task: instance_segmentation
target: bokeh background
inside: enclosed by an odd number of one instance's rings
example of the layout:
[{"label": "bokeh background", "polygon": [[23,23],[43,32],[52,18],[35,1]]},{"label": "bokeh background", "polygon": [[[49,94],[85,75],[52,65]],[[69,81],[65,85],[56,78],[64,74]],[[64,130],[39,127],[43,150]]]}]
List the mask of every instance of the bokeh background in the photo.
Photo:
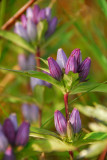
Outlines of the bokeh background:
[{"label": "bokeh background", "polygon": [[[87,57],[91,57],[92,62],[90,71],[89,80],[96,82],[105,82],[107,79],[107,5],[106,0],[65,0],[38,0],[36,3],[43,7],[49,6],[52,7],[52,14],[57,16],[58,20],[58,30],[54,37],[49,42],[46,46],[41,49],[41,58],[47,59],[50,55],[54,58],[56,58],[58,48],[63,48],[68,57],[72,50],[76,48],[80,48],[81,49],[83,60]],[[24,102],[29,103],[35,103],[36,105],[36,100],[41,102],[39,91],[42,89],[38,88],[34,90],[36,91],[32,93],[29,84],[29,78],[27,77],[21,76],[8,72],[0,70],[0,123],[3,123],[4,120],[10,113],[15,112],[18,118],[18,124],[24,119],[21,111],[21,107]],[[105,109],[107,105],[107,94],[103,93],[94,93],[87,93],[79,98],[74,102],[71,101],[82,94],[73,95],[69,97],[69,101],[73,104],[69,104],[70,110],[72,110],[72,107],[77,106],[81,112],[82,126],[88,131],[100,130],[107,131],[106,125],[100,126],[99,121],[96,121],[96,117],[101,116],[99,111],[93,116],[91,115],[91,107],[92,109],[96,106],[103,105],[99,107]],[[47,123],[42,127],[55,131],[54,122],[52,117],[55,110],[63,108],[64,106],[62,93],[54,87],[51,89],[46,88],[46,94],[44,94],[45,97],[42,101],[43,115],[42,120],[42,124]],[[25,52],[23,49],[12,43],[0,37],[0,66],[5,68],[14,69],[19,69],[18,62],[18,55]],[[22,7],[28,0],[0,0],[0,27]],[[68,155],[67,151],[64,153],[57,153],[47,154],[47,157],[53,159],[56,157],[58,159],[66,158]],[[38,121],[31,125],[38,126]],[[14,25],[9,29],[13,32]],[[90,110],[88,107],[85,111],[86,106],[90,106]],[[87,114],[88,110],[90,111],[89,115]],[[104,115],[106,119],[107,115]],[[93,124],[95,125],[93,128]]]}]

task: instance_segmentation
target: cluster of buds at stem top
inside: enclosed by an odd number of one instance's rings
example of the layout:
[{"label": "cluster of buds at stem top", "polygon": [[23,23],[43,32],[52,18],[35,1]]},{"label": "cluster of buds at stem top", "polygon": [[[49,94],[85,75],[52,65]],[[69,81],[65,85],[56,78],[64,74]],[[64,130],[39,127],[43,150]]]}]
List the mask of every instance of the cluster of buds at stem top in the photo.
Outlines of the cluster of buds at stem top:
[{"label": "cluster of buds at stem top", "polygon": [[90,57],[87,57],[83,62],[82,59],[81,53],[80,49],[76,48],[78,49],[74,49],[68,59],[66,55],[62,49],[58,49],[57,55],[57,59],[56,61],[51,57],[48,58],[48,60],[49,70],[52,77],[59,81],[62,79],[63,75],[63,70],[61,69],[65,69],[65,74],[67,74],[71,71],[75,73],[79,73],[80,81],[85,81],[86,77],[87,78],[89,71],[91,63],[91,61]]},{"label": "cluster of buds at stem top", "polygon": [[[72,112],[68,121],[67,123],[67,121],[61,112],[57,110],[58,111],[55,111],[54,115],[54,119],[55,127],[58,133],[62,136],[68,136],[68,138],[71,134],[73,130],[73,134],[79,133],[81,129],[81,121],[80,117],[79,112],[75,107]],[[71,127],[71,131],[70,133],[70,129]]]},{"label": "cluster of buds at stem top", "polygon": [[46,20],[48,25],[48,26],[47,30],[45,34],[45,38],[47,38],[53,34],[56,28],[57,22],[57,18],[55,17],[52,18],[51,12],[51,8],[47,8],[39,9],[41,8],[37,5],[36,4],[33,8],[29,7],[26,12],[26,15],[23,14],[21,17],[21,22],[16,22],[14,30],[16,34],[17,34],[29,42],[34,41],[36,39],[38,30],[37,27],[38,23],[41,21]]},{"label": "cluster of buds at stem top", "polygon": [[1,152],[5,152],[8,146],[9,145],[13,146],[12,147],[16,145],[17,146],[25,146],[27,144],[29,137],[29,130],[30,124],[27,122],[22,122],[22,124],[18,127],[16,114],[11,114],[9,118],[5,119],[4,123],[0,130],[0,150]]},{"label": "cluster of buds at stem top", "polygon": [[39,110],[37,106],[34,104],[26,104],[26,103],[22,105],[22,113],[25,119],[31,123],[32,122],[36,122],[38,118],[38,114]]}]

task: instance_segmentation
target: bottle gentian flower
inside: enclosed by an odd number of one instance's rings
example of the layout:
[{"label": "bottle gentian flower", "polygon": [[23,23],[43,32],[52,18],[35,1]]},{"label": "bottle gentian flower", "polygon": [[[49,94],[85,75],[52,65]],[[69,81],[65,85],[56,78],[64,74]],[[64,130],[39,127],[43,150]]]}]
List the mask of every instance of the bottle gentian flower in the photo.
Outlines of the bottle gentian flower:
[{"label": "bottle gentian flower", "polygon": [[48,60],[49,70],[52,77],[59,81],[62,79],[63,74],[61,69],[56,61],[51,57],[49,57]]},{"label": "bottle gentian flower", "polygon": [[15,144],[18,146],[25,146],[27,143],[29,139],[29,130],[30,124],[27,122],[23,122],[18,129],[15,141]]},{"label": "bottle gentian flower", "polygon": [[4,152],[8,146],[8,141],[6,137],[2,131],[0,131],[0,152]]},{"label": "bottle gentian flower", "polygon": [[11,113],[13,114],[10,114],[9,118],[11,121],[14,127],[15,131],[17,131],[18,127],[16,114],[15,113]]},{"label": "bottle gentian flower", "polygon": [[66,136],[67,128],[67,123],[65,118],[61,112],[57,110],[56,110],[54,114],[54,119],[55,127],[58,133],[62,136]]},{"label": "bottle gentian flower", "polygon": [[74,134],[80,132],[81,128],[81,121],[80,117],[79,112],[76,108],[74,108],[70,116],[70,119],[69,120],[72,126]]}]

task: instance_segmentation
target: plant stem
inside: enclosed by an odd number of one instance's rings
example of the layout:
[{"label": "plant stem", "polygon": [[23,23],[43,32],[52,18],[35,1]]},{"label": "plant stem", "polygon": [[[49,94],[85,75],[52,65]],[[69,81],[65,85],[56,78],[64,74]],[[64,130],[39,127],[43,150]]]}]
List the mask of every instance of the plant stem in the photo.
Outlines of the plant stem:
[{"label": "plant stem", "polygon": [[107,147],[106,147],[99,157],[98,160],[105,160],[107,152]]},{"label": "plant stem", "polygon": [[68,97],[69,93],[65,93],[67,94],[64,94],[64,98],[65,108],[66,118],[67,122],[69,120],[69,116],[68,103]]},{"label": "plant stem", "polygon": [[9,29],[15,22],[26,10],[26,9],[36,1],[38,0],[30,0],[19,10],[18,11],[15,15],[14,15],[2,26],[2,30]]},{"label": "plant stem", "polygon": [[[64,99],[65,107],[66,117],[67,123],[69,119],[69,114],[68,103],[68,99],[69,93],[67,92],[68,93],[64,94]],[[74,152],[70,151],[69,150],[70,160],[73,160],[73,153]]]},{"label": "plant stem", "polygon": [[[40,56],[40,49],[41,48],[37,47],[37,51],[35,55],[36,59],[36,64],[38,68],[37,67],[37,71],[40,71],[39,66],[40,68],[40,58],[39,60]],[[39,127],[41,127],[42,121],[42,111],[39,107]]]}]

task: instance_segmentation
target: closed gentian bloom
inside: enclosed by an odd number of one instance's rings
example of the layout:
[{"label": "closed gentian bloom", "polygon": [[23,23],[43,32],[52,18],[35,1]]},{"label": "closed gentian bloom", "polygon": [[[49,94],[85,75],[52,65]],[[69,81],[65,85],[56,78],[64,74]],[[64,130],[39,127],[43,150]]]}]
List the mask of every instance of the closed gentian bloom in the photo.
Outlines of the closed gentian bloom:
[{"label": "closed gentian bloom", "polygon": [[30,83],[32,90],[34,89],[36,85],[44,85],[44,81],[40,79],[31,77],[30,79]]},{"label": "closed gentian bloom", "polygon": [[45,12],[46,18],[48,22],[51,20],[51,8],[47,7],[46,9],[45,7]]},{"label": "closed gentian bloom", "polygon": [[49,21],[48,26],[48,31],[46,33],[46,38],[47,38],[53,34],[56,28],[58,21],[56,17],[55,17]]},{"label": "closed gentian bloom", "polygon": [[69,120],[72,126],[74,134],[79,132],[81,129],[81,121],[80,117],[79,112],[76,108],[74,108],[70,116],[70,119]]},{"label": "closed gentian bloom", "polygon": [[16,159],[13,152],[11,147],[9,146],[5,152],[3,159],[4,160],[16,160]]},{"label": "closed gentian bloom", "polygon": [[9,117],[9,118],[13,124],[15,131],[17,131],[18,127],[17,118],[15,113],[12,113]]},{"label": "closed gentian bloom", "polygon": [[79,68],[79,73],[80,81],[84,81],[88,75],[90,69],[91,61],[90,57],[89,57],[85,59],[81,64]]},{"label": "closed gentian bloom", "polygon": [[27,65],[26,63],[27,67],[27,69],[30,70],[35,70],[36,63],[35,59],[35,55],[33,54],[29,54],[27,61]]},{"label": "closed gentian bloom", "polygon": [[27,25],[27,19],[25,15],[23,14],[21,17],[21,18],[22,25],[25,29]]},{"label": "closed gentian bloom", "polygon": [[39,110],[37,106],[34,105],[36,104],[33,104],[29,106],[30,108],[30,116],[31,122],[33,122],[37,121],[38,117],[38,114]]},{"label": "closed gentian bloom", "polygon": [[22,25],[21,23],[17,22],[16,22],[15,26],[15,30],[14,30],[16,34],[17,34],[26,40],[29,41],[29,38],[26,30]]},{"label": "closed gentian bloom", "polygon": [[67,131],[67,123],[65,118],[61,112],[57,110],[56,110],[54,114],[54,121],[55,127],[57,131],[61,136],[65,136]]},{"label": "closed gentian bloom", "polygon": [[0,152],[4,152],[8,146],[8,141],[6,137],[2,131],[0,131]]},{"label": "closed gentian bloom", "polygon": [[26,16],[28,19],[32,19],[33,17],[33,11],[31,7],[29,7],[26,12]]},{"label": "closed gentian bloom", "polygon": [[9,143],[13,145],[14,144],[15,136],[15,130],[14,126],[12,122],[8,117],[4,122],[3,127],[3,132],[7,138],[9,142]]},{"label": "closed gentian bloom", "polygon": [[23,70],[27,70],[26,60],[26,56],[22,53],[23,54],[19,54],[18,57],[18,63],[21,69]]},{"label": "closed gentian bloom", "polygon": [[38,15],[40,11],[40,9],[38,5],[35,5],[33,9],[33,20],[36,25],[38,22]]},{"label": "closed gentian bloom", "polygon": [[56,60],[62,70],[64,67],[64,70],[67,62],[67,57],[64,51],[62,51],[64,50],[60,48],[59,50],[58,48],[57,55],[57,60]]},{"label": "closed gentian bloom", "polygon": [[27,32],[28,36],[31,41],[35,40],[36,38],[37,31],[36,26],[32,20],[30,19],[28,19],[27,22]]},{"label": "closed gentian bloom", "polygon": [[23,122],[20,126],[17,132],[15,143],[17,146],[25,146],[27,144],[29,137],[29,130],[30,124],[27,122]]},{"label": "closed gentian bloom", "polygon": [[22,106],[22,111],[23,115],[26,120],[30,121],[30,108],[28,104],[24,103]]},{"label": "closed gentian bloom", "polygon": [[52,77],[59,81],[62,79],[62,75],[63,75],[62,71],[57,62],[51,57],[49,57],[48,60],[49,70]]},{"label": "closed gentian bloom", "polygon": [[74,55],[70,55],[70,56],[67,61],[65,69],[65,73],[67,74],[71,71],[75,73],[77,72],[77,63],[76,59]]},{"label": "closed gentian bloom", "polygon": [[46,17],[45,9],[44,8],[40,10],[38,16],[38,21],[44,20]]},{"label": "closed gentian bloom", "polygon": [[81,62],[82,62],[82,58],[80,49],[77,48],[73,50],[71,54],[72,55],[74,55],[77,62],[77,64],[78,68]]}]

